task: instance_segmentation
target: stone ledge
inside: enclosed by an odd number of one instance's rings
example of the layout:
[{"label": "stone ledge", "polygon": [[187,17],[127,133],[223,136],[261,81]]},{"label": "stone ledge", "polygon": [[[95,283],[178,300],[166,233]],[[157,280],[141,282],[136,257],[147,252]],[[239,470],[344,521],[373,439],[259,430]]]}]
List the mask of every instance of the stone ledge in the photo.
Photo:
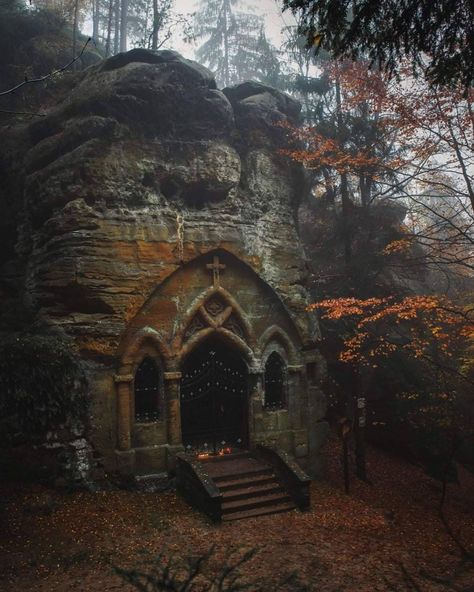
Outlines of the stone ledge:
[{"label": "stone ledge", "polygon": [[312,349],[303,352],[304,359],[305,363],[318,363],[320,362],[322,357],[319,349]]},{"label": "stone ledge", "polygon": [[175,371],[171,372],[164,372],[164,380],[177,380],[181,379],[182,375],[183,374],[179,371]]},{"label": "stone ledge", "polygon": [[116,374],[118,375],[114,375],[114,382],[117,383],[128,383],[133,381],[134,380],[134,376],[131,374],[122,375]]},{"label": "stone ledge", "polygon": [[303,365],[288,365],[287,368],[288,372],[296,373],[301,372],[302,372],[305,370],[305,366]]},{"label": "stone ledge", "polygon": [[123,474],[133,474],[135,470],[135,450],[131,449],[126,451],[115,450],[115,457],[116,467],[119,472]]}]

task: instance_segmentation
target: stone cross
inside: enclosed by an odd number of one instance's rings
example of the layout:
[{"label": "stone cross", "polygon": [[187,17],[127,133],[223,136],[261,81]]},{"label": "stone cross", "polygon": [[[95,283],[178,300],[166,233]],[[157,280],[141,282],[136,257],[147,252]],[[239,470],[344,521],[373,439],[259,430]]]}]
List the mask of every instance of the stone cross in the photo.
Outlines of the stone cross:
[{"label": "stone cross", "polygon": [[212,271],[213,275],[213,286],[216,288],[220,286],[220,270],[226,270],[226,265],[219,262],[218,256],[213,256],[213,264],[207,264],[206,267],[208,270]]}]

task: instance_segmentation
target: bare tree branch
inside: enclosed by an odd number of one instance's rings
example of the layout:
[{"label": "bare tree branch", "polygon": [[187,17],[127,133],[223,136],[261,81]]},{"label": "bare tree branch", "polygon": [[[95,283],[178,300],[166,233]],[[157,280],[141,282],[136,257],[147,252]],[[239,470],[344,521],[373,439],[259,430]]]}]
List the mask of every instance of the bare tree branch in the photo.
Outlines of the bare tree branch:
[{"label": "bare tree branch", "polygon": [[33,112],[18,111],[6,110],[0,109],[0,113],[10,114],[19,115],[27,115],[41,117],[45,117],[46,115],[45,113]]},{"label": "bare tree branch", "polygon": [[65,65],[57,69],[52,71],[45,75],[41,77],[33,79],[27,79],[13,87],[4,91],[0,92],[0,97],[8,95],[13,94],[18,90],[23,87],[30,84],[40,83],[45,81],[66,70],[73,64],[79,60],[82,56],[88,45],[93,39],[89,37],[82,48],[79,54],[71,60]]}]

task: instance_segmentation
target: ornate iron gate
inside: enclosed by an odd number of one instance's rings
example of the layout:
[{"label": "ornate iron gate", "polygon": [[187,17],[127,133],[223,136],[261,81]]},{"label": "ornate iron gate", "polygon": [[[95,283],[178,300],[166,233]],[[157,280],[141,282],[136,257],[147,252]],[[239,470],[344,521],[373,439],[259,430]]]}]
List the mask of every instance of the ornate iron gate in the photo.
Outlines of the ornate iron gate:
[{"label": "ornate iron gate", "polygon": [[218,346],[203,348],[191,354],[185,366],[181,384],[181,416],[183,443],[187,449],[215,452],[222,448],[245,446],[247,437],[247,373],[244,361],[219,344]]}]

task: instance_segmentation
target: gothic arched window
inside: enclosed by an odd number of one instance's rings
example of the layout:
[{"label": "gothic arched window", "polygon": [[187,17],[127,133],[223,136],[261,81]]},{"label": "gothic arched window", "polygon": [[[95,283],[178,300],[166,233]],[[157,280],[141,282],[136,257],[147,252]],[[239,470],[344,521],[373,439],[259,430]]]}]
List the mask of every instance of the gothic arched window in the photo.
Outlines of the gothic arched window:
[{"label": "gothic arched window", "polygon": [[270,410],[286,408],[286,371],[285,362],[277,352],[273,352],[268,358],[265,365],[265,408]]},{"label": "gothic arched window", "polygon": [[142,422],[156,421],[159,417],[160,389],[160,375],[158,367],[154,360],[149,357],[145,357],[138,367],[135,376],[134,385],[135,421]]}]

